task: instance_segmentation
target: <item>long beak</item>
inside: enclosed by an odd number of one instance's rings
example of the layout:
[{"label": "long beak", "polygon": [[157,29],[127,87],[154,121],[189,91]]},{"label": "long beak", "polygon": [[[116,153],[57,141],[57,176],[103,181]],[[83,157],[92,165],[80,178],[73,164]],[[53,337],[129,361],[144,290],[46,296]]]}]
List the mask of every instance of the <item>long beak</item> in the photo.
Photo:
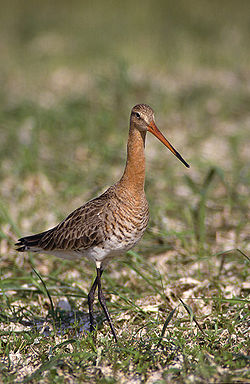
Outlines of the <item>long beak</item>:
[{"label": "long beak", "polygon": [[152,133],[155,136],[171,151],[185,166],[189,168],[190,167],[189,165],[176,150],[169,142],[160,131],[155,124],[153,120],[148,126],[148,131]]}]

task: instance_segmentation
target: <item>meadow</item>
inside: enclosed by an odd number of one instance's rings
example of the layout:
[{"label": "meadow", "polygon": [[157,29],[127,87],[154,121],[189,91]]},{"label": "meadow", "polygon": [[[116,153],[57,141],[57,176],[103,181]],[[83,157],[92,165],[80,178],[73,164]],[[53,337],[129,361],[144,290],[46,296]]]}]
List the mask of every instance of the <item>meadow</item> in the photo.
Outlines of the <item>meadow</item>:
[{"label": "meadow", "polygon": [[[155,1],[57,1],[29,2],[21,0],[11,2],[1,1],[0,26],[0,279],[0,383],[158,383],[249,383],[249,217],[250,61],[250,5],[248,1],[222,0],[218,2],[201,0]],[[121,176],[125,162],[130,109],[137,103],[148,103],[154,110],[157,125],[190,165],[188,170],[160,143],[151,135],[147,136],[146,151],[147,167],[145,188],[150,208],[150,223],[142,240],[134,249],[109,265],[103,276],[103,285],[107,302],[119,339],[116,345],[97,301],[95,307],[98,328],[93,336],[89,334],[87,295],[95,274],[94,266],[87,261],[72,262],[40,254],[17,253],[14,245],[18,237],[42,231],[55,225],[74,209],[101,193]]]}]

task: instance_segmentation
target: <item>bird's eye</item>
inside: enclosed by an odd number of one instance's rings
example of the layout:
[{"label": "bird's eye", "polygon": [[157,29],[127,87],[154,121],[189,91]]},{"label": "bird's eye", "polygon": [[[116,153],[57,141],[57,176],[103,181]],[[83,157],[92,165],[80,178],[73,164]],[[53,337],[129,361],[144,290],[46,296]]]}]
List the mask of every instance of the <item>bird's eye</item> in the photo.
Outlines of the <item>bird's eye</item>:
[{"label": "bird's eye", "polygon": [[139,119],[140,119],[140,114],[137,112],[135,112],[136,117]]}]

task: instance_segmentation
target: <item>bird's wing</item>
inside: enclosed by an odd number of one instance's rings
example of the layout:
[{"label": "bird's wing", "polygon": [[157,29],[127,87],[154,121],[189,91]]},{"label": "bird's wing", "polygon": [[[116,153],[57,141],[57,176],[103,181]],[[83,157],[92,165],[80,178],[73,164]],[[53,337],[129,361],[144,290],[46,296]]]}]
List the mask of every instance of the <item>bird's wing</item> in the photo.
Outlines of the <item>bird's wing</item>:
[{"label": "bird's wing", "polygon": [[99,244],[104,240],[105,234],[105,218],[110,208],[110,197],[112,194],[112,190],[110,187],[106,192],[82,206],[74,211],[60,223],[55,227],[45,232],[19,239],[16,245],[20,247],[18,250],[22,251],[31,250],[44,250],[48,251],[57,250],[71,250],[88,249],[88,248]]},{"label": "bird's wing", "polygon": [[100,244],[103,239],[103,232],[105,213],[108,202],[102,198],[97,198],[90,201],[83,206],[75,210],[52,231],[47,233],[41,240],[39,244],[41,248],[46,250],[61,249],[73,250],[84,249]]}]

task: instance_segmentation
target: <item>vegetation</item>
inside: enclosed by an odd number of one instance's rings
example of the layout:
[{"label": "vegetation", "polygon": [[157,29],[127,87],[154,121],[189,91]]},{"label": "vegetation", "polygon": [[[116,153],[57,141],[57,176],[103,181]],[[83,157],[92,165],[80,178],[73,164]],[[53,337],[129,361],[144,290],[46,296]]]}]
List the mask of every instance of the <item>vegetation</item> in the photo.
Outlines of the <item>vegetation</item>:
[{"label": "vegetation", "polygon": [[[31,2],[19,1],[1,2],[0,29],[1,58],[0,63],[0,245],[1,265],[0,288],[0,382],[45,383],[223,383],[247,382],[249,361],[247,340],[248,332],[249,259],[247,253],[249,237],[248,215],[249,193],[249,131],[250,75],[249,68],[250,10],[248,1],[223,0],[219,2],[202,0],[156,1],[55,1]],[[84,260],[78,263],[38,254],[17,254],[14,244],[19,236],[31,234],[53,226],[73,209],[100,193],[119,178],[124,167],[129,113],[133,105],[142,102],[154,107],[157,125],[191,165],[189,171],[153,137],[148,134],[146,151],[147,163],[146,193],[150,204],[151,220],[146,234],[138,246],[122,258],[111,263],[102,277],[107,301],[120,341],[115,344],[100,307],[96,305],[98,328],[93,338],[88,332],[87,294],[94,276],[94,267]]]}]

